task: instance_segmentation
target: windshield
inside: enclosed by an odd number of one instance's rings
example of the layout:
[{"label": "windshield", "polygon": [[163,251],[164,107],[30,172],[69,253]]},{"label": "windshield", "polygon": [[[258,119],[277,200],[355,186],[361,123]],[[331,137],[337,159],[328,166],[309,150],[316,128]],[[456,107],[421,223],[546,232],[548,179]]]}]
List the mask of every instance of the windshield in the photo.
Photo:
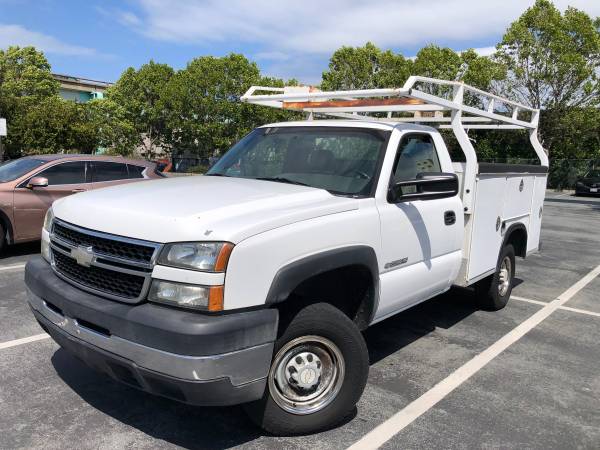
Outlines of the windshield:
[{"label": "windshield", "polygon": [[593,178],[600,178],[600,170],[592,170],[587,173],[586,177]]},{"label": "windshield", "polygon": [[44,164],[44,161],[35,159],[25,158],[15,160],[6,162],[0,165],[0,182],[5,182],[12,181],[24,175],[35,168],[40,166],[40,165]]},{"label": "windshield", "polygon": [[314,127],[276,127],[256,129],[235,145],[208,171],[207,175],[259,179],[271,181],[304,185],[324,189],[337,194],[360,196],[369,195],[376,178],[378,163],[383,155],[389,132],[375,129],[340,127]]}]

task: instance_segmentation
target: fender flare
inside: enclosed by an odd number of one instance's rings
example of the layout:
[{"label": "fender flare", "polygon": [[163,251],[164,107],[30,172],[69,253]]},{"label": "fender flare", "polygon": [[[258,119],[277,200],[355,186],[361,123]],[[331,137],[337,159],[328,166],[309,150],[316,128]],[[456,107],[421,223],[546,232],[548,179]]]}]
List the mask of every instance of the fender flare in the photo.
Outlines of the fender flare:
[{"label": "fender flare", "polygon": [[373,285],[373,304],[367,320],[371,321],[379,303],[379,267],[374,249],[364,245],[356,245],[329,250],[309,256],[293,262],[279,269],[272,282],[266,298],[266,305],[284,302],[299,284],[312,277],[332,270],[350,266],[360,266],[366,268],[371,274]]},{"label": "fender flare", "polygon": [[525,250],[523,255],[516,255],[518,256],[525,257],[527,251],[527,247],[528,233],[526,226],[522,223],[518,222],[520,223],[515,223],[509,226],[507,230],[505,231],[502,243],[501,250],[505,246],[507,242],[513,233],[518,230],[523,230],[525,237],[526,242],[525,243]]}]

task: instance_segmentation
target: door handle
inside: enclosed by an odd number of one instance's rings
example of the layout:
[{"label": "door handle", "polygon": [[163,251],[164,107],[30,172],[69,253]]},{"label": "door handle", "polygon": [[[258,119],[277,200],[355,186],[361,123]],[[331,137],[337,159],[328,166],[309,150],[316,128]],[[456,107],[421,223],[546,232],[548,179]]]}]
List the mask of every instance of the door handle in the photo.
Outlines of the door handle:
[{"label": "door handle", "polygon": [[74,193],[78,193],[87,191],[84,189],[74,189],[70,192]]},{"label": "door handle", "polygon": [[446,211],[444,214],[444,221],[445,225],[449,226],[455,224],[456,220],[456,215],[454,211]]}]

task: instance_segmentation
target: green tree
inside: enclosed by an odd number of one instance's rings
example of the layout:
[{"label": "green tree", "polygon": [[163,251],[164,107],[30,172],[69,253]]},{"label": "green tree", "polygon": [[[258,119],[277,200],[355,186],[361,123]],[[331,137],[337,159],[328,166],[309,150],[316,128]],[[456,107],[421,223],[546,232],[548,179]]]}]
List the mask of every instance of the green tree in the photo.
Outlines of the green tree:
[{"label": "green tree", "polygon": [[330,59],[328,71],[323,72],[321,87],[324,90],[362,89],[401,87],[411,73],[412,67],[412,61],[390,51],[383,51],[369,42],[363,47],[342,47],[334,52]]},{"label": "green tree", "polygon": [[507,66],[509,76],[505,85],[506,92],[521,102],[536,108],[549,109],[563,109],[567,107],[592,106],[600,102],[600,80],[598,74],[600,67],[600,34],[598,30],[599,20],[593,21],[587,14],[574,8],[569,8],[562,14],[549,0],[536,0],[535,4],[524,12],[519,19],[512,23],[498,45],[498,58]]},{"label": "green tree", "polygon": [[44,98],[58,94],[58,83],[52,76],[50,70],[50,65],[42,52],[37,51],[34,47],[21,47],[12,46],[5,50],[0,50],[0,99],[22,97],[30,97],[38,99]]},{"label": "green tree", "polygon": [[[0,50],[0,116],[7,119],[9,134],[3,142],[9,155],[14,156],[19,156],[23,148],[19,134],[15,132],[15,128],[29,109],[35,107],[36,103],[44,99],[57,95],[59,86],[57,81],[53,79],[48,61],[43,54],[32,47],[21,47],[12,46],[5,50]],[[4,155],[4,145],[0,150],[0,162]]]},{"label": "green tree", "polygon": [[470,85],[486,91],[495,91],[499,82],[505,80],[507,73],[505,65],[493,58],[478,55],[473,49],[468,49],[460,54],[462,64],[459,79]]},{"label": "green tree", "polygon": [[[429,44],[418,52],[413,65],[413,74],[423,76],[445,80],[460,81],[486,91],[493,90],[496,82],[503,80],[506,76],[506,68],[502,63],[485,56],[480,56],[472,48],[459,53],[449,48],[444,48]],[[447,95],[450,90],[433,88],[434,93],[441,95]]]},{"label": "green tree", "polygon": [[181,152],[186,151],[196,154],[210,155],[215,150],[222,151],[227,149],[256,126],[291,116],[288,112],[241,103],[239,99],[251,85],[284,85],[281,80],[261,77],[257,65],[238,54],[231,54],[224,57],[199,57],[189,62],[186,68],[175,74],[168,84],[164,105],[169,114],[168,126],[172,132],[172,146]]},{"label": "green tree", "polygon": [[508,78],[502,85],[503,93],[525,104],[541,110],[540,133],[543,144],[554,158],[572,158],[597,155],[600,150],[597,137],[599,132],[597,108],[600,104],[600,44],[599,19],[593,21],[586,13],[570,7],[562,14],[549,0],[538,0],[514,22],[510,25],[497,47],[497,58],[508,68]]},{"label": "green tree", "polygon": [[91,101],[85,104],[90,125],[96,130],[98,147],[105,149],[110,154],[125,156],[133,156],[136,149],[139,145],[140,135],[133,122],[129,119],[129,115],[124,106],[117,103],[113,100],[105,98]]},{"label": "green tree", "polygon": [[503,79],[506,74],[504,65],[487,57],[481,56],[471,49],[460,54],[449,48],[444,48],[433,45],[428,45],[420,50],[413,61],[400,54],[396,54],[389,50],[383,51],[370,42],[363,47],[343,47],[334,52],[329,63],[329,70],[323,73],[321,88],[325,90],[360,89],[395,87],[401,87],[410,75],[418,75],[448,80],[462,80],[482,89],[489,89],[493,82]]},{"label": "green tree", "polygon": [[[166,64],[159,64],[151,61],[136,70],[131,67],[126,70],[115,84],[108,89],[106,97],[109,102],[103,112],[115,121],[114,127],[110,127],[110,121],[103,121],[102,134],[102,141],[119,153],[129,154],[137,147],[141,149],[141,153],[148,158],[152,158],[158,147],[168,150],[171,140],[171,131],[167,125],[168,112],[165,107],[163,98],[170,80],[174,75],[174,70]],[[137,142],[131,142],[131,136],[128,132],[132,129],[136,130]],[[131,149],[124,148],[124,144],[134,144]]]},{"label": "green tree", "polygon": [[19,150],[16,156],[35,154],[66,152],[67,153],[92,153],[97,146],[97,129],[89,117],[86,105],[64,100],[57,96],[51,96],[34,102],[30,99],[17,99],[16,108],[18,120],[13,120],[10,132],[11,143]]},{"label": "green tree", "polygon": [[450,48],[444,48],[433,45],[428,45],[417,52],[413,67],[413,74],[423,76],[447,80],[455,80],[459,79],[463,63],[459,54]]}]

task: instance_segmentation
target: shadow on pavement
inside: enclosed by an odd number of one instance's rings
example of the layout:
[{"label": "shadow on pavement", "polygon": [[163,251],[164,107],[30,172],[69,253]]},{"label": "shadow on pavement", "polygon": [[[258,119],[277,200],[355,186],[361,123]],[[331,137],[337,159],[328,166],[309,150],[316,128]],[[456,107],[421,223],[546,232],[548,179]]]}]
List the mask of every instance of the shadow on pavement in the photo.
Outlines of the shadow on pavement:
[{"label": "shadow on pavement", "polygon": [[371,327],[364,333],[370,355],[370,365],[374,364],[433,331],[437,328],[449,329],[475,312],[479,310],[473,293],[470,289],[454,288],[446,293],[411,308]]},{"label": "shadow on pavement", "polygon": [[12,245],[5,248],[0,254],[0,261],[10,258],[22,256],[27,256],[36,254],[40,253],[40,241],[34,241],[21,244]]},{"label": "shadow on pavement", "polygon": [[86,402],[99,411],[156,439],[160,439],[181,447],[193,449],[217,449],[233,447],[249,442],[261,436],[260,430],[254,426],[245,415],[241,407],[194,407],[145,393],[117,382],[93,370],[64,350],[59,348],[52,357],[52,364],[62,380]]}]

